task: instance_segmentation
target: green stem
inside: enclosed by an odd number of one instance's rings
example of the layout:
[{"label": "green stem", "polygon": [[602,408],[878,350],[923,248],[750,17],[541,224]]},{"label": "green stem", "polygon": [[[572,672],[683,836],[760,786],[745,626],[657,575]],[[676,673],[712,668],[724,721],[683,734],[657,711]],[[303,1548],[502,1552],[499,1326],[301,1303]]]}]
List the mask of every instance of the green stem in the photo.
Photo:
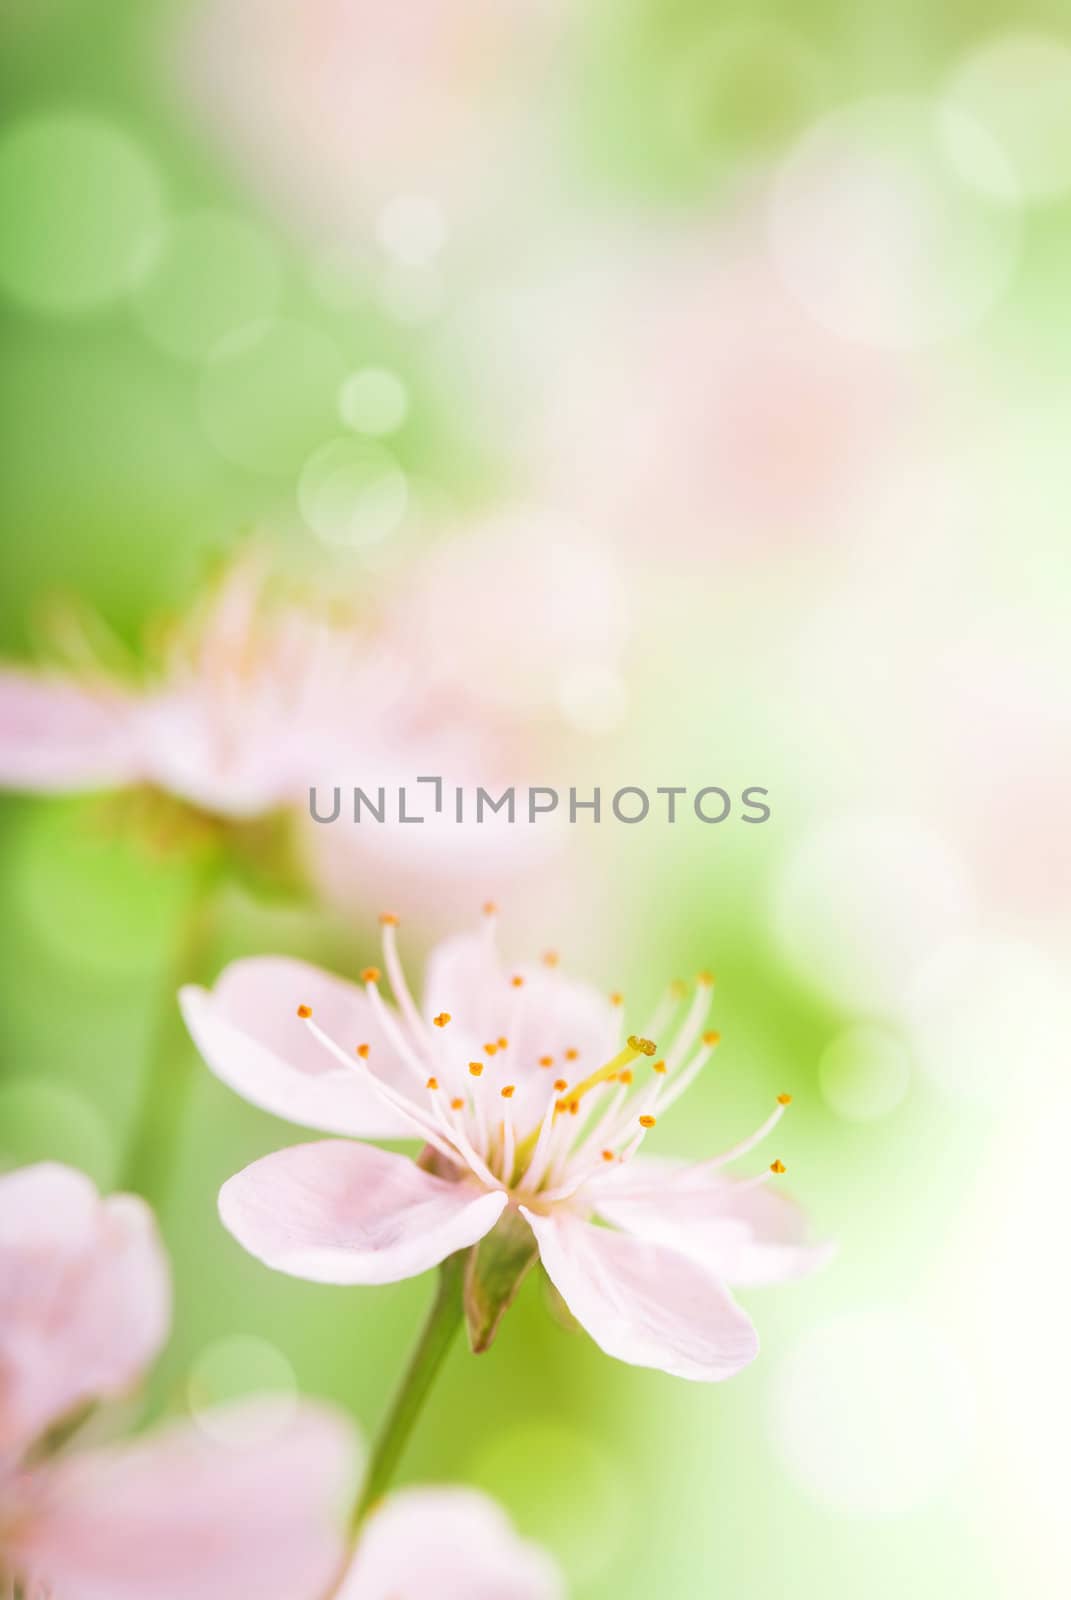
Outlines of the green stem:
[{"label": "green stem", "polygon": [[118,1187],[158,1203],[166,1194],[172,1177],[191,1087],[195,1054],[177,1005],[178,988],[198,977],[212,929],[211,900],[217,877],[214,868],[202,868],[192,888],[173,956],[168,964],[159,998],[148,1055]]},{"label": "green stem", "polygon": [[387,1491],[422,1408],[463,1319],[463,1286],[466,1252],[459,1252],[441,1265],[437,1293],[406,1373],[377,1438],[360,1498],[353,1513],[352,1527],[357,1530],[369,1512]]}]

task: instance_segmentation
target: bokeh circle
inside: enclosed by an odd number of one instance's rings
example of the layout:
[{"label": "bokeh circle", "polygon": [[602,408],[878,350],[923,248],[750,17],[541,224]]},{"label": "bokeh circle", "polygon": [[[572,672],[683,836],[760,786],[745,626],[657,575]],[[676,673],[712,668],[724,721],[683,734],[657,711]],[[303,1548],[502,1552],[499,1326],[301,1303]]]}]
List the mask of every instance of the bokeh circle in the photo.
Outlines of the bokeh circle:
[{"label": "bokeh circle", "polygon": [[954,107],[901,97],[880,97],[860,101],[832,112],[816,124],[790,152],[776,179],[770,200],[769,235],[773,258],[787,286],[818,321],[841,337],[881,349],[912,350],[954,337],[979,325],[1003,296],[1019,259],[1021,224],[1018,186],[1007,156],[986,130]]},{"label": "bokeh circle", "polygon": [[0,139],[0,287],[24,308],[44,315],[75,315],[103,307],[125,295],[148,265],[162,212],[161,184],[151,159],[128,131],[97,114],[67,109],[35,113],[14,123]]}]

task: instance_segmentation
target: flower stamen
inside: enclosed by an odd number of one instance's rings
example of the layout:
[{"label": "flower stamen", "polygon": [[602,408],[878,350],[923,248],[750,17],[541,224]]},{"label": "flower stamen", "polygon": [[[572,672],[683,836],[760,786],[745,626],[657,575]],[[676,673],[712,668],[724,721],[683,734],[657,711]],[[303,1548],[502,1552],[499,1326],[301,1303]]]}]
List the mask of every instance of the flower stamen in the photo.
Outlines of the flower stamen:
[{"label": "flower stamen", "polygon": [[383,956],[392,991],[417,1047],[427,1052],[430,1047],[430,1041],[422,1015],[413,998],[406,980],[397,944],[398,917],[391,913],[385,913],[381,917]]},{"label": "flower stamen", "polygon": [[641,1055],[650,1057],[656,1053],[657,1046],[650,1040],[631,1034],[624,1048],[608,1062],[572,1088],[569,1098],[578,1100],[600,1084],[615,1080],[620,1072]]},{"label": "flower stamen", "polygon": [[[454,1164],[463,1167],[468,1164],[467,1160],[442,1140],[435,1128],[428,1120],[423,1110],[403,1095],[389,1086],[368,1067],[362,1067],[362,1071],[366,1081],[385,1102],[408,1119],[428,1142]],[[310,1019],[305,1022],[310,1033],[334,1056],[348,1068],[352,1068],[355,1064],[352,1059],[335,1041]]]}]

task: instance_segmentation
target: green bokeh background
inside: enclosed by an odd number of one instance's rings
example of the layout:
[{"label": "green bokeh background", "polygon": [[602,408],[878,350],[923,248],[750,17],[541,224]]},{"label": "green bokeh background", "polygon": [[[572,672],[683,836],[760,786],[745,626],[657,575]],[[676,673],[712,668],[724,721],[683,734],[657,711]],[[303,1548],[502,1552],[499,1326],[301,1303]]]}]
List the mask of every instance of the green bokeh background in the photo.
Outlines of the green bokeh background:
[{"label": "green bokeh background", "polygon": [[[914,1305],[943,1269],[990,1125],[914,1076],[902,1105],[873,1123],[839,1120],[820,1092],[818,1061],[853,1013],[831,1007],[787,968],[770,930],[765,886],[802,816],[825,801],[820,777],[780,828],[712,844],[703,831],[604,834],[592,845],[605,876],[610,932],[579,950],[597,982],[618,984],[644,1008],[665,976],[715,966],[725,1051],[663,1147],[698,1155],[757,1124],[775,1092],[789,1086],[797,1099],[781,1150],[822,1231],[840,1237],[839,1264],[815,1280],[746,1296],[763,1336],[763,1359],[731,1384],[701,1389],[614,1363],[555,1319],[541,1280],[531,1278],[491,1354],[477,1361],[458,1346],[404,1465],[406,1481],[470,1479],[500,1497],[524,1531],[558,1552],[578,1600],[675,1597],[936,1599],[954,1589],[1012,1597],[1001,1519],[979,1526],[986,1495],[973,1457],[922,1508],[886,1518],[843,1515],[787,1471],[775,1447],[774,1379],[799,1330],[855,1305]],[[272,469],[257,473],[223,458],[203,425],[198,364],[175,361],[146,337],[131,297],[56,316],[3,292],[0,646],[21,657],[36,645],[42,606],[57,589],[84,596],[131,643],[146,618],[185,601],[208,561],[255,525],[294,525],[293,457],[330,427],[331,393],[288,384],[248,424]],[[569,205],[644,219],[648,228],[718,212],[736,170],[775,158],[821,109],[867,93],[929,90],[963,48],[995,29],[1067,26],[1066,5],[967,0],[945,6],[819,1],[729,9],[697,0],[580,6],[555,67],[545,127]],[[58,1158],[83,1165],[105,1187],[116,1179],[153,1033],[173,990],[173,964],[194,874],[182,861],[154,861],[112,827],[96,801],[7,797],[1,801],[0,1161]],[[508,469],[456,421],[467,400],[426,382],[424,336],[365,298],[354,308],[332,309],[314,287],[308,245],[246,190],[167,76],[167,40],[182,8],[134,0],[13,0],[0,23],[6,129],[44,112],[98,116],[124,129],[161,178],[161,214],[226,208],[263,230],[279,262],[282,312],[331,337],[349,365],[386,366],[409,384],[411,413],[390,444],[405,470],[437,485],[455,506],[481,508],[509,489]],[[162,1218],[178,1288],[174,1338],[152,1384],[154,1410],[184,1408],[190,1370],[213,1341],[236,1334],[266,1338],[286,1356],[303,1391],[336,1399],[374,1430],[430,1295],[429,1281],[351,1293],[275,1277],[239,1251],[215,1218],[218,1185],[242,1164],[291,1140],[291,1130],[245,1106],[199,1069]],[[694,637],[687,681],[667,682],[654,664],[637,693],[625,739],[608,753],[569,750],[581,776],[633,781],[673,751],[676,783],[710,782],[709,746],[694,731],[736,706],[723,738],[740,770],[758,755],[779,771],[775,713],[740,703],[747,687],[723,688],[726,662],[702,630]],[[238,952],[292,950],[349,969],[372,955],[377,906],[356,905],[349,920],[260,900],[234,885],[218,897],[204,975]],[[1035,225],[1022,275],[979,344],[1012,374],[1026,352],[1066,350],[1071,321],[1060,302],[1071,235],[1066,208],[1054,207]],[[812,578],[776,552],[765,569],[718,579],[717,592],[679,596],[684,620],[776,617],[808,603]],[[23,235],[25,272],[65,251],[85,199],[48,166],[38,180],[58,183],[64,215],[42,223],[39,185],[0,187],[0,230]],[[419,927],[407,940],[415,967],[427,942]],[[678,107],[691,94],[699,110],[682,125]]]}]

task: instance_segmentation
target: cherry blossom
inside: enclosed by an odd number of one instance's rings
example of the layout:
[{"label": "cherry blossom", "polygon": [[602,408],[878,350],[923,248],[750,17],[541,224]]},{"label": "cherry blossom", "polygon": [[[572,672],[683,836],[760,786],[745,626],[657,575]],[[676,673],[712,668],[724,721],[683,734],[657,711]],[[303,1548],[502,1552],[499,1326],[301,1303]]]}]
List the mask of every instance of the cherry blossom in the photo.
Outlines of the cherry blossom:
[{"label": "cherry blossom", "polygon": [[[756,1177],[733,1179],[726,1169],[758,1146],[782,1118],[791,1096],[780,1094],[760,1128],[727,1150],[693,1164],[648,1160],[641,1148],[657,1123],[696,1081],[719,1042],[708,1025],[713,979],[672,986],[642,1035],[625,1032],[622,1003],[564,974],[553,952],[536,965],[511,967],[499,957],[492,907],[480,932],[449,938],[430,957],[422,1008],[413,998],[399,959],[396,916],[383,917],[383,965],[395,994],[393,1007],[380,995],[381,969],[367,967],[358,986],[300,962],[271,957],[240,960],[226,969],[212,992],[188,986],[180,998],[189,1029],[211,1068],[234,1090],[275,1115],[345,1137],[293,1146],[254,1163],[223,1185],[220,1216],[239,1242],[267,1265],[300,1278],[343,1284],[381,1284],[411,1277],[485,1241],[517,1259],[519,1276],[535,1253],[574,1316],[607,1354],[695,1380],[727,1379],[753,1359],[759,1350],[755,1328],[726,1285],[782,1281],[810,1270],[827,1258],[830,1247],[808,1244],[803,1219],[791,1201],[767,1186],[785,1170],[778,1159]],[[407,1136],[423,1142],[418,1161],[356,1141]]]}]

